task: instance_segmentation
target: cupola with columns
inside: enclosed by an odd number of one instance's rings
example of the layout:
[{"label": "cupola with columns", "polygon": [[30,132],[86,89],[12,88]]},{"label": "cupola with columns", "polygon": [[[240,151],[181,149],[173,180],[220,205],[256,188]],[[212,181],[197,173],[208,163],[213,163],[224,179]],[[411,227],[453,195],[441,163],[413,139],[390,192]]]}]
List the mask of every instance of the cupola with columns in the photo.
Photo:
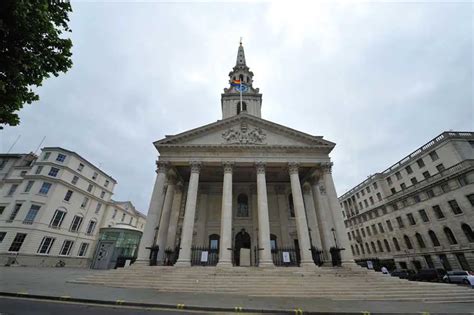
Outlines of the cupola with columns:
[{"label": "cupola with columns", "polygon": [[[244,112],[261,118],[261,114],[262,94],[259,93],[259,89],[253,87],[253,73],[246,64],[244,49],[241,40],[238,50],[236,63],[229,75],[229,88],[224,88],[224,92],[221,96],[222,118],[225,119],[237,115]],[[239,87],[232,86],[233,80],[240,80],[244,87],[242,93],[239,91]]]}]

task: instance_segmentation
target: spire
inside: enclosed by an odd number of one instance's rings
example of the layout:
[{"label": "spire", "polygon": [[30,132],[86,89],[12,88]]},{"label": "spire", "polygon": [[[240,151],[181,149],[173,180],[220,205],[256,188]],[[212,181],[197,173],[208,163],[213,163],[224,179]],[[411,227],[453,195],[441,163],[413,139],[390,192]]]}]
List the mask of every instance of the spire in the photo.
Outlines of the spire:
[{"label": "spire", "polygon": [[242,43],[242,37],[240,40],[240,44],[238,50],[237,58],[236,62],[236,66],[246,66],[245,56],[244,49]]}]

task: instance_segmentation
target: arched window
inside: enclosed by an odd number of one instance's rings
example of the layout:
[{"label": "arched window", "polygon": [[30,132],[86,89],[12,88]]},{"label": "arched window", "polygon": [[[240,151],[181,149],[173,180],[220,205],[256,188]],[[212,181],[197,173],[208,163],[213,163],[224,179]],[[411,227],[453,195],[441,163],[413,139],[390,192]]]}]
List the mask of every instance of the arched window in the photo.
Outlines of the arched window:
[{"label": "arched window", "polygon": [[217,234],[211,234],[209,237],[209,250],[212,252],[218,252],[219,250],[219,244],[220,236]]},{"label": "arched window", "polygon": [[383,252],[383,248],[381,243],[380,240],[377,240],[377,247],[378,245],[379,252]]},{"label": "arched window", "polygon": [[377,252],[374,242],[371,242],[372,251],[375,253],[377,253]]},{"label": "arched window", "polygon": [[428,233],[432,243],[434,247],[440,246],[440,243],[435,233],[431,230],[430,229]]},{"label": "arched window", "polygon": [[371,254],[371,251],[369,246],[368,243],[365,243],[366,249],[368,254]]},{"label": "arched window", "polygon": [[237,217],[248,217],[249,215],[248,198],[246,194],[239,194],[237,198]]},{"label": "arched window", "polygon": [[447,238],[449,243],[452,245],[453,245],[457,244],[457,241],[455,237],[450,228],[446,227],[443,229],[445,234]]},{"label": "arched window", "polygon": [[396,251],[400,251],[400,248],[397,238],[394,237],[392,240],[395,247]]},{"label": "arched window", "polygon": [[246,78],[246,82],[249,83],[250,81],[250,79],[248,75]]},{"label": "arched window", "polygon": [[417,242],[420,248],[426,248],[426,246],[422,237],[421,234],[417,233],[416,232],[415,236],[417,240]]},{"label": "arched window", "polygon": [[277,239],[276,235],[272,234],[270,234],[270,238],[271,250],[272,252],[276,252],[277,250]]},{"label": "arched window", "polygon": [[243,81],[244,81],[244,78],[243,74],[240,74],[239,77],[240,80]]},{"label": "arched window", "polygon": [[354,247],[355,246],[351,245],[351,250],[353,255],[355,255]]},{"label": "arched window", "polygon": [[358,256],[359,254],[360,256],[360,253],[358,245],[356,243],[355,248]]},{"label": "arched window", "polygon": [[391,249],[388,241],[386,240],[388,239],[384,239],[384,244],[387,251],[387,252],[391,252]]},{"label": "arched window", "polygon": [[406,235],[404,235],[404,240],[406,245],[408,249],[413,249],[413,248],[410,238]]},{"label": "arched window", "polygon": [[470,241],[470,243],[474,242],[474,233],[470,226],[469,225],[464,223],[464,224],[461,225],[461,227],[469,243]]},{"label": "arched window", "polygon": [[363,244],[361,244],[360,249],[363,255],[365,255],[365,252]]},{"label": "arched window", "polygon": [[294,205],[293,201],[293,197],[291,193],[288,196],[288,202],[290,215],[291,217],[295,217]]}]

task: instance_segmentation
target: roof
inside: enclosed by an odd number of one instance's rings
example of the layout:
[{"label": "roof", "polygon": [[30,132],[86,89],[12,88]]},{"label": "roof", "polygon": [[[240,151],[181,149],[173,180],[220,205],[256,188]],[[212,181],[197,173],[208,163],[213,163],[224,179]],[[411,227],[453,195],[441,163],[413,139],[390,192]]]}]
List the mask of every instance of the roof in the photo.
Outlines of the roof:
[{"label": "roof", "polygon": [[43,146],[42,151],[47,150],[59,150],[72,154],[76,156],[82,160],[89,164],[99,171],[99,172],[108,177],[114,181],[114,183],[117,183],[117,181],[110,175],[101,170],[101,169],[77,153],[73,151],[68,150],[61,147],[44,147]]}]

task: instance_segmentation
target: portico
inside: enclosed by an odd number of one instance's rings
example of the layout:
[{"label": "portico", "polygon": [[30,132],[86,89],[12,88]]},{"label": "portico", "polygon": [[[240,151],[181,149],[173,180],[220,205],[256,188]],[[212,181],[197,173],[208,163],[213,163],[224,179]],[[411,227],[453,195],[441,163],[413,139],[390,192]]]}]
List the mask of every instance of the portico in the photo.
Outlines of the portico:
[{"label": "portico", "polygon": [[[253,74],[246,65],[243,48],[240,44],[236,65],[229,75],[231,87],[224,89],[222,96],[222,120],[175,135],[168,136],[154,143],[160,155],[157,162],[156,179],[149,210],[148,218],[139,252],[137,263],[148,264],[150,248],[159,246],[158,264],[166,263],[165,250],[179,252],[174,266],[189,266],[196,263],[196,247],[213,254],[218,267],[224,268],[242,265],[249,265],[270,268],[297,260],[300,267],[316,268],[314,252],[323,253],[326,257],[325,261],[330,263],[330,248],[347,248],[348,240],[344,229],[342,215],[332,178],[329,154],[335,145],[319,136],[314,136],[265,120],[261,118],[261,96],[258,89],[253,87]],[[350,250],[342,250],[342,263],[353,263]]]}]

